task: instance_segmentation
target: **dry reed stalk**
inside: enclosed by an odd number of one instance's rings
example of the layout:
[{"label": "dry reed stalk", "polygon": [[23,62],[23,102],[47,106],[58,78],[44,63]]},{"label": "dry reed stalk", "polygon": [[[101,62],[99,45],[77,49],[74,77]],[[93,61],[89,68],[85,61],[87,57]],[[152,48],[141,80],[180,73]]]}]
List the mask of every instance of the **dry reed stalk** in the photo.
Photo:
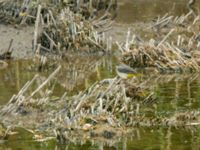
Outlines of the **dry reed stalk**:
[{"label": "dry reed stalk", "polygon": [[36,19],[35,25],[34,38],[33,46],[33,50],[36,51],[37,44],[38,34],[39,29],[40,17],[41,12],[42,8],[42,7],[40,4],[38,7]]}]

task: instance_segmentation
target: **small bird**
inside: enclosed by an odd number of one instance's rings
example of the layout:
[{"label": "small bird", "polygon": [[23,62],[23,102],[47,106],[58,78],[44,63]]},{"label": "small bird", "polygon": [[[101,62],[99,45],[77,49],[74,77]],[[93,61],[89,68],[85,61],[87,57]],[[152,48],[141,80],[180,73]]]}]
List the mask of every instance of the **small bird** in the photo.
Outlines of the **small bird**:
[{"label": "small bird", "polygon": [[137,73],[135,70],[128,66],[124,64],[119,64],[121,65],[116,66],[116,71],[119,77],[123,78],[124,79],[130,78],[135,76],[139,76],[142,74]]}]

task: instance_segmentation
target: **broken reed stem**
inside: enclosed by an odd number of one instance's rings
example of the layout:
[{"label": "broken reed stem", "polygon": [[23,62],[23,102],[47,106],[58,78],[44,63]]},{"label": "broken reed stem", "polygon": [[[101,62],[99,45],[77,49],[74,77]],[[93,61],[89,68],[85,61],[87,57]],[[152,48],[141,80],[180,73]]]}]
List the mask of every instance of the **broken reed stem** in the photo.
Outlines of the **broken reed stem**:
[{"label": "broken reed stem", "polygon": [[16,108],[16,104],[17,105],[20,103],[25,101],[25,99],[21,100],[23,99],[19,99],[20,95],[22,97],[23,95],[32,84],[38,77],[38,73],[37,76],[36,74],[32,80],[27,82],[21,89],[18,93],[17,95],[13,95],[12,97],[7,104],[7,106],[2,108],[0,111],[0,114],[3,115],[7,113],[11,112]]},{"label": "broken reed stem", "polygon": [[[49,39],[50,43],[51,43],[56,47],[58,47],[52,38],[44,31],[43,30],[43,34]],[[50,48],[50,50],[51,50],[51,49]]]},{"label": "broken reed stem", "polygon": [[59,66],[46,80],[33,92],[32,93],[27,99],[31,98],[32,97],[46,85],[60,70],[61,68],[61,66]]},{"label": "broken reed stem", "polygon": [[118,77],[115,77],[112,82],[107,88],[101,95],[98,99],[99,103],[99,107],[98,107],[100,112],[104,111],[103,110],[103,99],[105,98],[103,98],[113,87],[113,86],[121,81],[121,78],[118,79]]},{"label": "broken reed stem", "polygon": [[40,75],[36,74],[32,80],[27,82],[24,86],[18,93],[17,97],[19,97],[19,96],[24,94],[26,91],[38,77]]},{"label": "broken reed stem", "polygon": [[105,48],[93,40],[89,37],[87,39],[94,44],[99,48],[105,52],[107,51]]},{"label": "broken reed stem", "polygon": [[175,29],[174,28],[170,30],[170,31],[163,39],[157,46],[158,47],[160,47],[166,40],[174,31]]},{"label": "broken reed stem", "polygon": [[50,11],[48,11],[52,21],[55,26],[56,28],[57,26],[57,25],[56,21],[53,16],[52,11],[48,10]]},{"label": "broken reed stem", "polygon": [[9,45],[7,52],[11,52],[11,50],[14,39],[11,39]]},{"label": "broken reed stem", "polygon": [[35,51],[37,47],[38,31],[40,21],[40,17],[42,6],[40,5],[38,5],[37,15],[35,25],[34,37],[33,46],[33,50]]}]

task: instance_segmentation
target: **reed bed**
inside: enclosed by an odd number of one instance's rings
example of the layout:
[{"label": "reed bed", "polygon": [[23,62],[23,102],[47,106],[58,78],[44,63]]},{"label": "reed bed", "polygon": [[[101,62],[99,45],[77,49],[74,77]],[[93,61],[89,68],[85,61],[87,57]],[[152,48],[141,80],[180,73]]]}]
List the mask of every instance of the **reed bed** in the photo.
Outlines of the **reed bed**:
[{"label": "reed bed", "polygon": [[161,72],[198,72],[200,68],[199,67],[200,62],[199,61],[199,51],[200,47],[199,34],[199,30],[200,20],[199,16],[195,17],[191,22],[191,13],[188,14],[178,17],[169,16],[165,15],[164,17],[160,18],[151,25],[150,29],[152,29],[152,33],[156,35],[155,38],[148,40],[144,40],[135,35],[134,34],[131,38],[130,31],[128,31],[127,38],[126,42],[122,45],[118,44],[119,48],[122,53],[122,60],[133,67],[152,67],[156,68]]},{"label": "reed bed", "polygon": [[69,9],[63,9],[57,18],[57,19],[51,17],[49,21],[48,22],[47,26],[44,27],[42,32],[38,39],[37,43],[41,44],[41,50],[63,55],[69,51],[73,52],[77,52],[77,51],[81,53],[84,52],[103,52],[101,53],[107,52],[111,49],[112,45],[112,41],[108,41],[110,40],[106,38],[105,37],[104,33],[99,33],[98,31],[91,22],[86,20],[79,14],[75,14]]},{"label": "reed bed", "polygon": [[75,13],[78,13],[83,15],[85,19],[93,19],[101,17],[105,19],[112,18],[116,17],[117,4],[117,0],[109,1],[105,0],[101,1],[95,0],[87,0],[89,1],[81,0],[70,0],[68,1],[54,0],[6,0],[1,0],[0,3],[0,21],[6,23],[19,24],[19,23],[23,24],[24,23],[33,24],[37,15],[37,11],[38,5],[42,5],[42,14],[44,17],[48,17],[47,13],[50,10],[55,14],[59,13],[61,9],[66,8],[68,8]]}]

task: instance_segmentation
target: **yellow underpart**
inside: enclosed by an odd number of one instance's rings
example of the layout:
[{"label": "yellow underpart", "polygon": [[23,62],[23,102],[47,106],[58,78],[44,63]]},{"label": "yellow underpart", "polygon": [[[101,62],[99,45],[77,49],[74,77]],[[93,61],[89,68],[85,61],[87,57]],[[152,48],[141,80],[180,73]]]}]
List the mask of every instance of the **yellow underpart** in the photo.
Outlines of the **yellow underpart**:
[{"label": "yellow underpart", "polygon": [[128,79],[129,78],[137,76],[142,76],[142,74],[138,74],[140,73],[136,74],[127,74]]},{"label": "yellow underpart", "polygon": [[20,17],[24,17],[28,15],[26,12],[20,12],[19,15]]}]

